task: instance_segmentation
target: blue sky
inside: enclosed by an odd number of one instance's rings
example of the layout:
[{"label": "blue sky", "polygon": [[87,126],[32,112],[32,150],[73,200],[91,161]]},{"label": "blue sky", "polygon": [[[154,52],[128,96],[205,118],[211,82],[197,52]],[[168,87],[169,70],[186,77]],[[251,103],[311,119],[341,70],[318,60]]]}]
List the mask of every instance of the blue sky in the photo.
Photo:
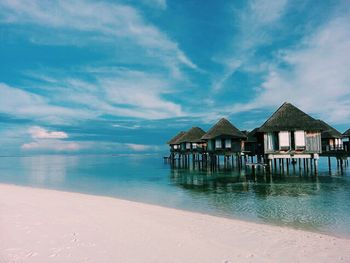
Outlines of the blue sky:
[{"label": "blue sky", "polygon": [[261,0],[243,1],[157,0],[94,1],[77,0],[57,1],[44,1],[0,0],[0,135],[1,155],[47,153],[118,153],[163,151],[168,148],[163,144],[179,130],[186,130],[195,125],[207,129],[221,117],[227,117],[239,128],[249,130],[261,125],[284,100],[291,102],[316,118],[321,118],[337,128],[342,132],[350,127],[350,1]]}]

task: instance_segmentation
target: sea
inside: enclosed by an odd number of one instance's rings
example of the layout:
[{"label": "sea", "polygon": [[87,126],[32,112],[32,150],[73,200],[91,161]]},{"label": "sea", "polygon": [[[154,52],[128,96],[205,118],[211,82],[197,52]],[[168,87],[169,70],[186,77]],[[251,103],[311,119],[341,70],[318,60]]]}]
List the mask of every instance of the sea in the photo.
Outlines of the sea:
[{"label": "sea", "polygon": [[176,168],[163,161],[163,156],[159,154],[137,154],[133,155],[49,155],[27,156],[8,156],[0,157],[0,183],[10,184],[106,196],[213,215],[266,224],[283,226],[339,236],[350,237],[350,167],[338,168],[335,159],[332,162],[332,171],[328,170],[328,158],[320,157],[318,175],[290,169],[290,173],[278,174],[270,174],[259,171],[254,172],[250,169],[226,168],[222,167],[214,171],[210,169],[182,168]]}]

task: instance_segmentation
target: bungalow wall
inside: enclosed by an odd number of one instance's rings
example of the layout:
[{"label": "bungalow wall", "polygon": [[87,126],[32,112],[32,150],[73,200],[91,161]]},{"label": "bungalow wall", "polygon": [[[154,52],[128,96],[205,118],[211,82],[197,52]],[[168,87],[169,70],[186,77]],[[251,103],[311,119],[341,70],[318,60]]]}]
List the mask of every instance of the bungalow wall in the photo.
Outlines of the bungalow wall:
[{"label": "bungalow wall", "polygon": [[244,141],[244,152],[245,150],[248,154],[249,155],[262,155],[264,152],[264,138],[263,134],[259,133],[256,136],[256,140],[254,141]]},{"label": "bungalow wall", "polygon": [[321,136],[320,132],[291,131],[281,131],[279,132],[274,132],[264,133],[264,152],[267,153],[285,152],[290,151],[295,151],[315,153],[321,153]]},{"label": "bungalow wall", "polygon": [[183,152],[188,152],[193,151],[193,152],[197,151],[201,151],[201,150],[205,149],[206,145],[205,143],[198,143],[184,142],[183,144],[182,142],[180,146],[179,144],[179,149]]},{"label": "bungalow wall", "polygon": [[237,152],[241,152],[243,149],[243,144],[241,140],[234,139],[230,138],[224,138],[221,137],[217,138],[208,140],[207,146],[208,152],[220,151]]},{"label": "bungalow wall", "polygon": [[342,139],[338,138],[324,138],[326,139],[322,139],[322,151],[328,151],[339,150],[343,150],[344,148],[343,142]]},{"label": "bungalow wall", "polygon": [[344,137],[342,140],[343,146],[345,151],[346,151],[350,152],[350,140],[349,140],[350,138],[348,137]]},{"label": "bungalow wall", "polygon": [[179,151],[180,149],[180,145],[174,144],[176,145],[170,145],[170,149],[172,152],[175,151]]},{"label": "bungalow wall", "polygon": [[321,133],[319,132],[306,132],[306,151],[309,152],[320,153],[322,152],[321,139]]}]

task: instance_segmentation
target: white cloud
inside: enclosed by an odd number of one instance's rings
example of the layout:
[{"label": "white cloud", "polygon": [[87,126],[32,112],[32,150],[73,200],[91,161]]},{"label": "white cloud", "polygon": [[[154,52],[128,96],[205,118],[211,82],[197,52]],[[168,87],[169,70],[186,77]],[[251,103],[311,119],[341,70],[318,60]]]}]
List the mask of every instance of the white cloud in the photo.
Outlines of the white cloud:
[{"label": "white cloud", "polygon": [[60,131],[51,131],[51,132],[41,127],[37,126],[32,126],[34,127],[29,128],[28,132],[31,134],[32,138],[37,139],[63,139],[68,138],[68,137],[67,133]]},{"label": "white cloud", "polygon": [[150,151],[150,150],[152,151],[159,150],[159,147],[154,145],[146,145],[140,144],[126,143],[125,145],[129,148],[134,151]]},{"label": "white cloud", "polygon": [[133,130],[143,128],[139,125],[124,125],[118,124],[114,124],[111,126],[118,128],[126,129],[130,129]]},{"label": "white cloud", "polygon": [[143,0],[141,1],[147,5],[157,8],[164,10],[167,8],[167,1],[165,0]]},{"label": "white cloud", "polygon": [[[172,85],[187,81],[180,70],[185,66],[196,69],[197,67],[184,53],[174,41],[156,27],[145,20],[140,12],[131,6],[109,2],[100,2],[80,0],[53,1],[43,2],[38,0],[30,1],[19,0],[5,1],[0,1],[0,22],[27,26],[25,32],[46,37],[42,30],[48,29],[48,34],[67,34],[67,39],[78,37],[80,43],[86,43],[86,37],[101,37],[110,41],[120,52],[124,56],[123,48],[127,49],[132,45],[132,56],[137,57],[137,63],[143,63],[144,54],[149,55],[145,72],[116,68],[96,68],[92,67],[75,69],[81,71],[82,75],[96,76],[95,81],[88,82],[79,78],[70,76],[63,72],[58,73],[51,69],[54,74],[44,74],[48,69],[40,69],[40,73],[34,70],[26,74],[39,81],[30,85],[30,92],[15,87],[11,87],[5,84],[0,84],[0,92],[8,96],[0,96],[0,112],[31,118],[36,118],[52,123],[61,123],[67,120],[92,119],[105,114],[117,116],[150,119],[156,119],[183,116],[184,112],[180,105],[165,97],[170,93],[177,92]],[[153,4],[166,7],[166,1],[158,0],[153,0]],[[132,64],[126,54],[123,63]],[[35,34],[34,28],[40,28],[40,34]],[[31,92],[43,91],[38,95]],[[120,59],[114,57],[111,51],[111,59]]]},{"label": "white cloud", "polygon": [[0,97],[0,112],[23,117],[38,119],[50,123],[64,123],[68,121],[72,121],[95,118],[105,114],[119,116],[147,119],[160,119],[164,118],[177,117],[185,115],[180,104],[174,103],[164,97],[168,94],[177,92],[175,84],[170,80],[165,79],[162,75],[148,73],[119,68],[105,70],[96,68],[94,73],[95,81],[87,82],[81,79],[62,76],[62,72],[58,74],[61,78],[57,78],[56,74],[50,75],[31,73],[26,73],[32,78],[41,80],[39,84],[35,88],[41,91],[41,95],[36,94],[0,83],[0,92],[3,96]]},{"label": "white cloud", "polygon": [[262,89],[257,99],[251,104],[257,106],[265,106],[272,105],[276,106],[287,100],[294,103],[299,106],[304,110],[308,112],[317,114],[327,121],[338,123],[348,123],[350,116],[350,76],[349,72],[350,64],[350,35],[349,26],[350,22],[349,15],[345,17],[337,17],[321,28],[314,34],[304,39],[303,43],[297,48],[290,50],[285,50],[280,57],[280,61],[283,66],[275,65],[271,65],[266,81],[262,85]]},{"label": "white cloud", "polygon": [[58,152],[65,151],[77,151],[81,149],[81,147],[78,143],[74,142],[70,142],[58,140],[38,140],[40,141],[29,142],[31,143],[26,143],[21,146],[21,149],[29,151],[54,151]]},{"label": "white cloud", "polygon": [[92,113],[86,110],[70,109],[65,107],[53,105],[49,100],[41,96],[24,90],[9,86],[3,83],[0,83],[0,112],[21,117],[26,117],[31,118],[35,117],[44,120],[52,122],[62,122],[63,117],[67,122],[67,119],[78,118],[89,118],[94,117]]},{"label": "white cloud", "polygon": [[[76,30],[82,32],[94,32],[96,40],[99,34],[102,38],[119,39],[125,41],[124,46],[136,45],[145,49],[153,59],[157,57],[162,61],[162,64],[168,66],[173,72],[180,72],[179,66],[184,65],[194,69],[198,68],[183,52],[174,41],[170,40],[168,36],[162,32],[157,27],[146,22],[140,13],[134,8],[130,6],[120,4],[104,2],[98,2],[82,0],[52,1],[42,1],[36,0],[30,1],[18,0],[0,1],[2,22],[8,23],[25,24],[33,24],[42,27],[49,27],[55,30],[60,29]],[[160,6],[166,7],[166,2],[163,0],[154,0],[152,1]],[[76,33],[69,32],[73,37]],[[84,43],[84,40],[80,40],[79,43]]]},{"label": "white cloud", "polygon": [[252,1],[246,1],[247,5],[245,9],[240,8],[233,11],[233,17],[237,26],[238,32],[235,34],[228,52],[221,56],[213,58],[214,62],[218,62],[224,66],[224,71],[220,76],[216,76],[212,85],[212,90],[216,92],[222,89],[229,78],[239,69],[258,71],[265,68],[264,62],[258,63],[254,58],[256,50],[259,46],[263,45],[272,41],[271,29],[277,27],[279,23],[278,22],[284,14],[289,0],[276,0],[272,1],[268,0],[254,0]]},{"label": "white cloud", "polygon": [[27,131],[31,137],[34,141],[27,143],[21,144],[21,149],[27,151],[52,151],[56,152],[67,151],[77,151],[82,148],[80,144],[76,142],[61,140],[68,138],[68,134],[64,132],[60,131],[48,131],[47,129],[37,126],[32,126]]},{"label": "white cloud", "polygon": [[239,35],[235,41],[235,47],[239,49],[239,53],[244,52],[243,57],[255,52],[255,48],[261,45],[270,41],[271,37],[270,30],[278,26],[278,22],[284,14],[287,7],[288,1],[286,0],[277,0],[273,1],[267,0],[254,0],[248,2],[247,8],[244,10],[237,10],[234,14],[236,18],[238,18],[237,22],[239,26]]},{"label": "white cloud", "polygon": [[[40,87],[48,91],[49,89],[51,96],[54,92],[53,98],[57,104],[68,103],[73,103],[80,108],[85,108],[97,115],[107,114],[117,116],[123,116],[147,119],[158,119],[183,116],[185,114],[182,109],[181,105],[173,102],[165,98],[166,94],[177,92],[172,81],[165,78],[161,75],[119,68],[109,69],[101,69],[95,68],[94,73],[95,81],[87,82],[80,79],[75,79],[68,77],[61,77],[57,79],[53,76],[41,76],[41,81],[47,79],[51,80]],[[36,77],[34,73],[33,77]]]},{"label": "white cloud", "polygon": [[224,84],[232,75],[242,64],[243,63],[239,60],[233,60],[225,62],[225,66],[226,68],[222,76],[214,82],[212,87],[214,92],[221,90]]},{"label": "white cloud", "polygon": [[158,118],[164,118],[172,116],[180,116],[183,114],[180,106],[172,102],[164,100],[161,96],[167,93],[169,88],[169,83],[156,76],[149,75],[141,72],[131,71],[125,71],[123,72],[117,72],[116,76],[112,78],[102,79],[99,80],[101,87],[104,87],[106,94],[106,99],[110,101],[111,103],[119,105],[124,104],[131,105],[137,108],[141,112],[147,112],[151,113]]},{"label": "white cloud", "polygon": [[[249,24],[251,24],[252,20],[255,20],[255,26],[261,27],[262,26],[268,24],[270,24],[278,20],[283,14],[285,10],[288,0],[277,0],[273,1],[267,0],[256,0],[250,2],[250,9],[249,7],[250,12],[248,20]],[[247,15],[246,13],[243,15]]]},{"label": "white cloud", "polygon": [[81,153],[85,152],[94,153],[119,153],[142,152],[153,152],[158,151],[162,148],[157,145],[148,145],[133,143],[129,143],[105,141],[68,141],[60,139],[40,139],[36,138],[32,141],[27,143],[21,143],[20,150],[30,153],[38,153],[64,152]]}]

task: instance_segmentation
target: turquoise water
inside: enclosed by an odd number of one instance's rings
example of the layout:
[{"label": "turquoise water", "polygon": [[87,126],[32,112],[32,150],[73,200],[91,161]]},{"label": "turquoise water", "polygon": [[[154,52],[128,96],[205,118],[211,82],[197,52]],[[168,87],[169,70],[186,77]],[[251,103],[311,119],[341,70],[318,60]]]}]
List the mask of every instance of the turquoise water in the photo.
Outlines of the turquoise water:
[{"label": "turquoise water", "polygon": [[23,157],[0,157],[0,182],[101,195],[110,196],[137,201],[193,211],[269,224],[283,225],[320,232],[350,237],[350,173],[349,168],[345,169],[342,176],[336,168],[330,175],[326,165],[327,159],[321,159],[318,176],[292,174],[267,176],[261,175],[253,176],[250,171],[227,171],[223,170],[213,173],[202,171],[183,169],[172,169],[168,164],[164,164],[161,156],[150,155],[120,156],[45,156]]}]

